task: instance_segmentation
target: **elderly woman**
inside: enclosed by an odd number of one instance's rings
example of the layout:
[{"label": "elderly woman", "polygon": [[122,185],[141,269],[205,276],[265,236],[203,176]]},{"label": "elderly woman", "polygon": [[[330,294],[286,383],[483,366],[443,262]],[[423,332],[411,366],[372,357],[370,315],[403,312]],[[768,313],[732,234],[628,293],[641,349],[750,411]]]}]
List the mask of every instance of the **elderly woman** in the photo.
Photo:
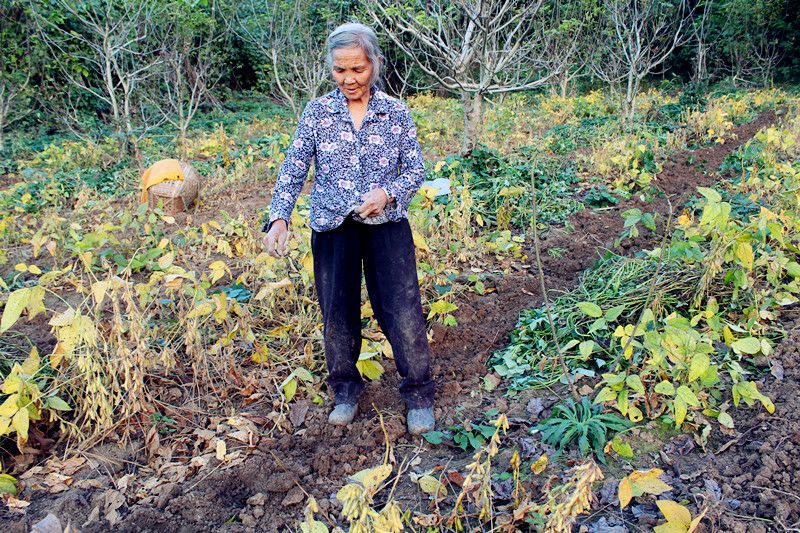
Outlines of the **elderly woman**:
[{"label": "elderly woman", "polygon": [[330,386],[336,403],[328,422],[338,425],[350,424],[356,415],[358,398],[365,384],[356,366],[361,347],[361,322],[360,318],[362,266],[371,305],[379,324],[392,346],[397,369],[402,378],[399,390],[407,405],[408,432],[418,434],[434,429],[434,384],[431,378],[426,327],[421,305],[412,232],[407,219],[409,203],[423,180],[424,167],[414,125],[407,106],[376,88],[384,64],[375,33],[363,24],[343,24],[328,36],[328,62],[338,89],[310,102],[305,108],[273,191],[265,244],[269,253],[276,257],[285,254],[288,222],[313,157],[315,168],[310,210],[311,240],[316,287],[324,321],[324,345]]}]

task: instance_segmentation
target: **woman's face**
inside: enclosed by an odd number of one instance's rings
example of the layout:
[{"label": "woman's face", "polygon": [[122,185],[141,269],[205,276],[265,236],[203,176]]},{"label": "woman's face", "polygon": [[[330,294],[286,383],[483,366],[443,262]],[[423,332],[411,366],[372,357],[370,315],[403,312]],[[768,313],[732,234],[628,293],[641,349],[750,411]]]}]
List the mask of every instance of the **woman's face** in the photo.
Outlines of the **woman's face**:
[{"label": "woman's face", "polygon": [[342,92],[348,100],[355,101],[368,98],[370,91],[369,81],[372,75],[373,67],[362,48],[358,47],[337,49],[332,52],[333,63],[332,74],[334,79]]}]

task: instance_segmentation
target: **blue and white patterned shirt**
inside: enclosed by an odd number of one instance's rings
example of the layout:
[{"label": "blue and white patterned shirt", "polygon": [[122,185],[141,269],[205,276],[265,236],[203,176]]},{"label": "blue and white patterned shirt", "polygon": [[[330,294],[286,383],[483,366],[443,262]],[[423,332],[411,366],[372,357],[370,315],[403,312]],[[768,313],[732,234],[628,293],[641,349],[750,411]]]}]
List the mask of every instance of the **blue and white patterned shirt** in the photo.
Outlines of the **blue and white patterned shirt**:
[{"label": "blue and white patterned shirt", "polygon": [[269,220],[264,228],[265,232],[274,220],[281,219],[288,221],[307,175],[313,156],[315,168],[315,179],[311,195],[310,226],[317,231],[329,231],[341,225],[349,214],[363,203],[361,196],[370,190],[383,187],[391,201],[384,209],[384,216],[363,220],[368,223],[383,221],[397,221],[408,216],[408,207],[425,176],[422,154],[416,135],[416,130],[407,105],[379,90],[373,89],[360,131],[355,129],[344,94],[338,89],[309,102],[301,117],[292,143],[280,168],[272,197]]}]

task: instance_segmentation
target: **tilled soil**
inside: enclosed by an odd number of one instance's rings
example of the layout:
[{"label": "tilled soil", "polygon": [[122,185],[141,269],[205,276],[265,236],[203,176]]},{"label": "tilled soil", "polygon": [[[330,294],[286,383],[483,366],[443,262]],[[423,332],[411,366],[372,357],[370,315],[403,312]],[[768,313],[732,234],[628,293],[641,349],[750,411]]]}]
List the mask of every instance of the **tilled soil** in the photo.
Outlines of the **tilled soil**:
[{"label": "tilled soil", "polygon": [[[370,384],[363,395],[357,420],[345,429],[326,424],[327,407],[310,406],[303,429],[276,439],[261,439],[256,450],[240,465],[226,469],[209,469],[173,488],[155,504],[141,505],[130,500],[121,509],[122,517],[114,531],[157,531],[188,532],[211,531],[276,531],[294,527],[301,517],[306,492],[320,503],[322,517],[336,523],[338,516],[334,495],[349,475],[382,462],[385,438],[376,409],[382,414],[386,432],[398,461],[420,453],[420,470],[449,462],[449,469],[463,464],[469,456],[458,449],[432,446],[405,433],[403,404],[397,390],[398,378],[388,371],[380,382]],[[495,280],[496,291],[484,296],[471,295],[459,303],[457,328],[435,327],[431,346],[437,390],[437,418],[441,427],[453,423],[457,405],[476,412],[494,406],[525,413],[518,404],[510,406],[500,390],[488,392],[480,386],[488,356],[506,343],[521,310],[541,304],[541,296],[532,258],[530,265]],[[778,391],[767,391],[778,407],[775,417],[755,417],[743,410],[738,426],[742,432],[754,427],[739,444],[729,447],[727,453],[741,459],[741,465],[733,461],[715,471],[721,488],[740,501],[739,513],[779,517],[787,526],[799,520],[800,499],[785,496],[776,504],[778,491],[794,492],[800,451],[796,383],[800,361],[795,334],[793,348],[783,347],[785,378]],[[542,237],[542,257],[548,290],[559,291],[576,286],[579,274],[612,247],[622,228],[621,212],[632,207],[660,213],[662,232],[668,210],[666,198],[658,197],[649,204],[634,198],[608,210],[582,210],[571,217],[572,232],[554,231]],[[103,507],[102,489],[71,489],[62,495],[22,494],[33,501],[24,517],[0,512],[0,523],[5,522],[11,531],[22,531],[50,511],[78,526],[85,523],[94,507]],[[671,157],[655,181],[677,208],[687,200],[698,185],[711,185],[719,176],[701,172],[688,161],[688,152]],[[694,151],[694,159],[711,169],[719,168],[726,155],[776,119],[772,113],[763,114],[755,122],[738,127],[735,141]],[[421,493],[414,502],[407,475],[397,490],[405,505],[424,512],[425,506]],[[645,232],[638,239],[622,243],[624,253],[631,253],[652,245],[659,235]],[[101,519],[88,522],[81,531],[108,531],[109,525]],[[732,515],[719,518],[719,526],[741,532]],[[557,258],[549,256],[544,250],[555,246],[565,251]],[[794,417],[790,426],[779,416]]]},{"label": "tilled soil", "polygon": [[797,391],[800,380],[800,318],[788,327],[788,336],[778,347],[771,359],[774,370],[760,388],[776,405],[775,413],[771,414],[761,408],[732,410],[738,435],[734,438],[719,435],[710,443],[713,450],[728,447],[724,452],[710,455],[711,464],[708,474],[721,486],[722,500],[719,510],[719,526],[721,531],[758,533],[770,530],[797,531],[800,526],[800,396]]}]

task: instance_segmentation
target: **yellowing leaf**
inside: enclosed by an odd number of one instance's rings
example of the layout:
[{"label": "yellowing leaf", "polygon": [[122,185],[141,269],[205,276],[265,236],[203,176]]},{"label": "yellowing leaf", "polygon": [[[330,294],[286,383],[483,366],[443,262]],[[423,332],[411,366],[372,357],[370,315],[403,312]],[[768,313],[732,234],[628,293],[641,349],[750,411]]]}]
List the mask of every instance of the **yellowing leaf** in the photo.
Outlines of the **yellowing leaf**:
[{"label": "yellowing leaf", "polygon": [[227,448],[226,443],[223,439],[219,439],[216,443],[215,450],[217,460],[224,461],[227,453]]},{"label": "yellowing leaf", "polygon": [[168,268],[173,263],[175,256],[174,252],[169,252],[158,259],[157,263],[159,267],[163,270]]},{"label": "yellowing leaf", "polygon": [[670,490],[672,488],[658,478],[664,472],[658,468],[654,468],[646,471],[635,471],[628,476],[622,479],[619,485],[619,497],[621,508],[625,508],[630,502],[632,498],[647,494],[657,495]]},{"label": "yellowing leaf", "polygon": [[92,284],[91,289],[95,302],[95,308],[99,309],[105,297],[109,284],[109,280],[101,280],[103,281],[98,281]]},{"label": "yellowing leaf", "polygon": [[19,408],[18,403],[19,397],[19,393],[15,393],[10,395],[9,395],[0,407],[0,417],[12,418]]},{"label": "yellowing leaf", "polygon": [[269,362],[269,348],[265,345],[259,347],[250,357],[251,361],[257,364],[263,365],[267,365]]},{"label": "yellowing leaf", "polygon": [[349,478],[363,485],[367,493],[372,493],[388,478],[392,471],[392,466],[389,464],[382,464],[382,465],[360,471]]},{"label": "yellowing leaf", "polygon": [[531,464],[531,471],[535,474],[539,474],[543,472],[546,468],[548,464],[549,459],[547,454],[542,454],[535,462]]},{"label": "yellowing leaf", "polygon": [[40,268],[38,266],[34,265],[29,265],[28,268],[28,272],[29,272],[36,275],[40,275],[42,272]]},{"label": "yellowing leaf", "polygon": [[202,302],[185,316],[190,319],[193,318],[210,315],[215,309],[215,305],[210,302]]},{"label": "yellowing leaf", "polygon": [[752,270],[754,261],[754,253],[751,244],[747,242],[738,242],[735,249],[736,256],[740,261],[748,270]]},{"label": "yellowing leaf", "polygon": [[710,365],[710,360],[707,354],[702,353],[698,353],[694,355],[690,364],[689,375],[688,379],[691,382],[697,379],[704,374]]},{"label": "yellowing leaf", "polygon": [[445,485],[441,483],[438,479],[430,475],[422,475],[417,481],[418,484],[421,490],[427,494],[432,496],[437,499],[445,497],[447,494],[447,490]]},{"label": "yellowing leaf", "polygon": [[309,519],[299,525],[302,533],[329,533],[329,530],[326,525],[322,522],[313,519]]},{"label": "yellowing leaf", "polygon": [[718,422],[724,427],[731,429],[735,428],[734,427],[734,422],[730,414],[723,411],[719,413],[717,418]]},{"label": "yellowing leaf", "polygon": [[430,319],[438,315],[444,315],[456,310],[458,306],[445,300],[437,300],[431,304],[430,311],[427,318]]},{"label": "yellowing leaf", "polygon": [[41,360],[36,347],[34,346],[26,359],[20,367],[21,374],[27,377],[31,377],[37,375],[41,367]]},{"label": "yellowing leaf", "polygon": [[412,232],[413,242],[415,247],[426,252],[430,252],[430,249],[427,244],[423,236],[416,231],[414,229]]},{"label": "yellowing leaf", "polygon": [[677,524],[671,522],[667,522],[667,523],[655,526],[652,531],[655,533],[687,533],[687,530],[683,528]]},{"label": "yellowing leaf", "polygon": [[682,531],[687,531],[691,525],[692,519],[690,511],[685,507],[671,500],[658,500],[656,503],[659,508],[666,519],[668,523],[673,523],[680,527]]},{"label": "yellowing leaf", "polygon": [[382,365],[377,361],[373,359],[365,359],[356,361],[357,369],[362,376],[370,380],[376,380],[380,378],[384,372]]},{"label": "yellowing leaf", "polygon": [[761,343],[757,338],[753,337],[746,337],[733,342],[731,346],[735,352],[740,353],[744,353],[750,355],[760,352],[761,348]]},{"label": "yellowing leaf", "polygon": [[680,397],[676,397],[673,403],[674,409],[674,414],[676,427],[680,427],[685,419],[688,409],[686,402]]},{"label": "yellowing leaf", "polygon": [[313,255],[309,252],[302,258],[301,264],[303,268],[309,275],[313,277],[314,273],[313,262]]},{"label": "yellowing leaf", "polygon": [[5,306],[0,323],[0,333],[3,333],[12,327],[20,317],[22,312],[28,304],[31,291],[31,287],[25,287],[17,290],[10,294]]},{"label": "yellowing leaf", "polygon": [[291,402],[296,393],[298,383],[296,378],[292,377],[283,385],[282,389],[287,402]]},{"label": "yellowing leaf", "polygon": [[286,277],[281,280],[276,282],[265,283],[258,292],[253,298],[253,300],[258,301],[264,299],[267,295],[276,290],[282,288],[287,288],[292,286],[293,284],[289,278]]},{"label": "yellowing leaf", "polygon": [[29,414],[28,409],[20,409],[14,414],[11,426],[16,430],[18,446],[21,449],[28,440],[29,418]]}]

